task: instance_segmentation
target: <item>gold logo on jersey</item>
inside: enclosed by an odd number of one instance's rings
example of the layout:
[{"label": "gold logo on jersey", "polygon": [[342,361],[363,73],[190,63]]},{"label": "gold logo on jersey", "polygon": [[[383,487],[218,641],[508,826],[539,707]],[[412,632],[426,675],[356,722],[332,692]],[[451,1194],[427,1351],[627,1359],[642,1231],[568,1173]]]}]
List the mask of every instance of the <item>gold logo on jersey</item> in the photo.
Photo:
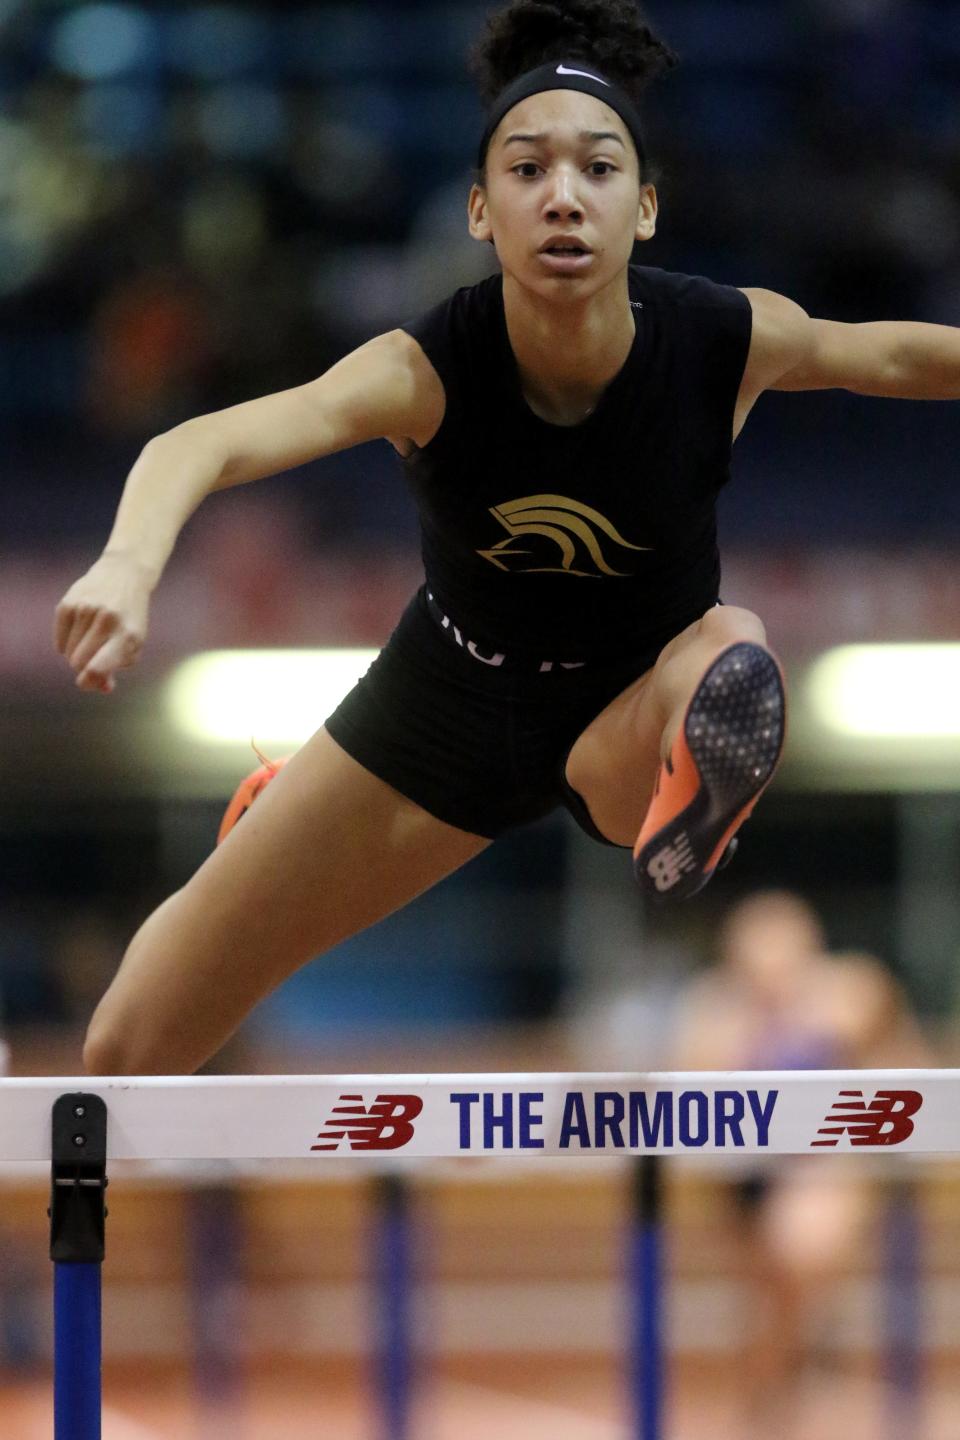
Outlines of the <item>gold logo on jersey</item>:
[{"label": "gold logo on jersey", "polygon": [[[620,535],[614,525],[595,509],[568,497],[540,493],[491,507],[490,512],[509,534],[490,549],[475,552],[508,573],[564,573],[582,576],[621,576],[631,572],[614,569],[605,557],[601,544],[601,536],[624,550],[643,551],[653,548],[633,544]],[[541,559],[551,558],[542,554],[543,547],[532,548],[515,542],[522,536],[541,535],[559,548],[558,563],[535,563]],[[533,556],[533,563],[525,563],[524,558]]]}]

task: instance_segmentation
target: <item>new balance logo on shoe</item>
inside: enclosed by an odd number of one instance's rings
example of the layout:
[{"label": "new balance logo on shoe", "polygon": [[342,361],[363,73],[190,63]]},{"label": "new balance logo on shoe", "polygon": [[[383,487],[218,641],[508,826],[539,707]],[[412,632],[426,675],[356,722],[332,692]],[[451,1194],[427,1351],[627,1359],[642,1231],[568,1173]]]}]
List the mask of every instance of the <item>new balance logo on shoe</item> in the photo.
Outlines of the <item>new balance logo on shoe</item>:
[{"label": "new balance logo on shoe", "polygon": [[684,876],[696,868],[696,864],[686,831],[681,831],[672,843],[665,845],[651,857],[646,866],[647,872],[659,892],[665,892],[673,888]]}]

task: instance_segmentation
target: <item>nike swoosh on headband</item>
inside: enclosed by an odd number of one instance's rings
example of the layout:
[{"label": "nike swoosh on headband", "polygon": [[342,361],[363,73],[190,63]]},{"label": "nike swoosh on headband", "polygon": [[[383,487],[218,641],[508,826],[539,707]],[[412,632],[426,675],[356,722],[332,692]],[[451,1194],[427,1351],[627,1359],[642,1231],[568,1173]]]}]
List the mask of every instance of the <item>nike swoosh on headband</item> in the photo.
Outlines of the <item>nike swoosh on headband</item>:
[{"label": "nike swoosh on headband", "polygon": [[558,64],[555,73],[565,75],[577,75],[592,79],[597,83],[609,86],[609,83],[601,78],[589,73],[577,69],[567,68],[562,64]]}]

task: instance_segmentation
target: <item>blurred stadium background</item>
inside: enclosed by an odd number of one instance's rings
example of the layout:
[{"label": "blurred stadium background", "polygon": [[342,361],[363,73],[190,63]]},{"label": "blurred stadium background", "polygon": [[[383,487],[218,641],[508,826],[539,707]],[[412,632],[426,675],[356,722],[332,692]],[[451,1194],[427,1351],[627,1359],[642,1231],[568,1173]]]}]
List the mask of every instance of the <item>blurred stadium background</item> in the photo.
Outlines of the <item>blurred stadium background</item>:
[{"label": "blurred stadium background", "polygon": [[[210,649],[378,645],[418,578],[415,515],[386,441],[209,500],[188,526],[157,596],[147,655],[110,700],[77,693],[50,639],[54,604],[102,547],[125,476],[146,439],[192,415],[313,378],[351,348],[489,272],[491,252],[468,239],[464,209],[480,115],[463,62],[490,6],[474,3],[76,3],[0,0],[0,740],[5,763],[0,818],[0,1019],[13,1073],[77,1073],[84,1024],[139,920],[201,862],[250,752],[178,733],[165,688],[180,661]],[[630,883],[629,858],[590,845],[564,817],[507,840],[405,912],[294,978],[259,1010],[218,1063],[236,1071],[651,1067],[666,1063],[684,988],[711,961],[721,913],[756,888],[789,885],[817,906],[832,948],[876,955],[904,987],[938,1061],[954,1064],[960,935],[960,736],[945,723],[922,739],[891,708],[909,683],[888,656],[879,709],[894,716],[884,738],[839,732],[809,686],[816,662],[835,645],[954,640],[960,603],[960,408],[826,394],[765,396],[740,441],[721,511],[725,599],[757,609],[793,680],[794,730],[785,768],[744,835],[736,865],[694,905],[648,917]],[[960,5],[944,0],[651,0],[647,12],[684,63],[649,99],[651,148],[662,167],[660,234],[636,258],[733,284],[768,286],[835,320],[919,319],[960,325]],[[448,1400],[416,1434],[490,1433],[591,1437],[626,1434],[617,1383],[619,1182],[614,1170],[598,1179],[471,1188],[449,1176],[426,1179],[437,1288],[428,1351],[475,1387],[482,1354],[481,1423]],[[239,1191],[253,1291],[242,1321],[250,1376],[288,1364],[306,1395],[301,1419],[230,1418],[225,1433],[276,1438],[316,1432],[319,1375],[340,1436],[376,1433],[345,1382],[363,1352],[361,1195],[297,1182],[281,1192],[254,1181]],[[106,1280],[115,1435],[213,1433],[211,1411],[191,1421],[187,1194],[147,1185],[117,1205]],[[702,1179],[673,1178],[679,1229],[674,1349],[685,1437],[726,1435],[717,1411],[738,1350],[737,1263]],[[42,1209],[29,1186],[4,1203],[0,1343],[4,1433],[38,1435],[47,1278],[20,1240],[43,1247]],[[870,1325],[881,1273],[857,1251],[834,1294],[827,1407],[809,1434],[874,1434],[876,1339]],[[932,1273],[953,1274],[957,1220],[952,1168],[941,1168],[919,1192]],[[960,1313],[946,1290],[923,1329],[931,1385],[960,1347]],[[960,1434],[960,1411],[941,1383],[926,1415],[930,1438]],[[536,1408],[547,1370],[555,1411]],[[555,1378],[573,1356],[576,1385]],[[706,1375],[714,1405],[697,1408]]]}]

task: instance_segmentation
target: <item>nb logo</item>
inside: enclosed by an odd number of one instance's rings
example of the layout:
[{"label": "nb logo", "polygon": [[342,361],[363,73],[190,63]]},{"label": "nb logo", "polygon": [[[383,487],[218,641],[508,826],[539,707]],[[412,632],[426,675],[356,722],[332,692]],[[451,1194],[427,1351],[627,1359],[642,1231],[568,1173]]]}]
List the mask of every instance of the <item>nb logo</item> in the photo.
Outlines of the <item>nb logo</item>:
[{"label": "nb logo", "polygon": [[346,1138],[351,1150],[394,1150],[406,1145],[414,1135],[413,1122],[423,1110],[423,1099],[414,1095],[380,1094],[368,1108],[362,1095],[340,1095],[340,1105],[335,1106],[325,1128],[317,1136],[318,1143],[311,1145],[311,1151],[336,1151]]},{"label": "nb logo", "polygon": [[686,832],[681,831],[674,841],[660,849],[648,862],[646,868],[658,891],[665,892],[669,890],[679,882],[683,876],[695,868],[695,862]]},{"label": "nb logo", "polygon": [[[652,548],[633,544],[620,535],[612,523],[592,507],[567,497],[548,494],[540,494],[520,498],[491,507],[490,513],[509,534],[490,549],[476,551],[480,556],[508,573],[564,573],[581,576],[621,576],[629,572],[616,569],[608,562],[602,547],[603,537],[614,546],[627,551],[639,552]],[[547,545],[531,543],[525,537],[540,537]]]},{"label": "nb logo", "polygon": [[852,1147],[899,1145],[913,1134],[914,1126],[912,1118],[922,1106],[924,1097],[917,1091],[880,1090],[869,1103],[864,1101],[862,1090],[842,1091],[817,1134],[828,1138],[812,1140],[812,1147],[836,1147],[842,1136],[847,1135]]}]

